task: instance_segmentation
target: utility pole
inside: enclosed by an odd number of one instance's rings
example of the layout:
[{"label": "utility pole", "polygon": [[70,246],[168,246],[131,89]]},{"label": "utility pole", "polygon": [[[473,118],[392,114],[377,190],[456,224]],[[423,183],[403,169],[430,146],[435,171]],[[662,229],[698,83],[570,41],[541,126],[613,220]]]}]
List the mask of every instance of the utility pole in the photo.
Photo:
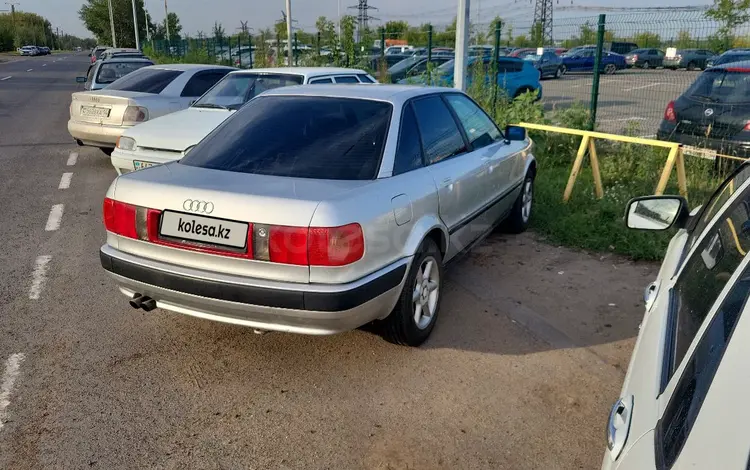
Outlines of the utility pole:
[{"label": "utility pole", "polygon": [[533,28],[539,35],[538,40],[542,42],[534,45],[540,47],[546,45],[554,46],[552,39],[552,32],[553,27],[552,23],[553,17],[553,0],[535,0],[535,6]]},{"label": "utility pole", "polygon": [[379,18],[376,18],[369,15],[369,10],[377,10],[377,8],[368,5],[368,0],[358,0],[358,5],[348,7],[351,9],[357,9],[358,11],[357,17],[358,21],[357,42],[361,42],[362,34],[369,29],[369,20],[379,20]]},{"label": "utility pole", "polygon": [[140,49],[139,30],[138,26],[138,22],[136,6],[136,0],[132,0],[132,4],[134,24],[134,29],[135,41],[136,49]]},{"label": "utility pole", "polygon": [[469,37],[470,0],[458,0],[457,26],[456,31],[455,66],[454,67],[454,87],[462,91],[466,91],[466,68],[467,48]]},{"label": "utility pole", "polygon": [[117,48],[115,33],[114,18],[113,13],[112,0],[108,0],[108,4],[110,21],[112,40],[112,47]]},{"label": "utility pole", "polygon": [[[16,2],[4,2],[9,5],[10,5],[11,11],[12,27],[13,29],[14,43],[17,43],[18,41],[16,26],[15,19],[15,7],[16,5],[20,5],[20,3]],[[20,47],[20,45],[17,46]]]},{"label": "utility pole", "polygon": [[164,0],[165,16],[165,26],[167,43],[170,44],[170,37],[171,39],[169,28],[168,13],[167,0]]},{"label": "utility pole", "polygon": [[286,0],[286,19],[287,33],[288,61],[288,65],[291,67],[293,64],[293,59],[292,38],[292,19],[291,4],[291,0]]}]

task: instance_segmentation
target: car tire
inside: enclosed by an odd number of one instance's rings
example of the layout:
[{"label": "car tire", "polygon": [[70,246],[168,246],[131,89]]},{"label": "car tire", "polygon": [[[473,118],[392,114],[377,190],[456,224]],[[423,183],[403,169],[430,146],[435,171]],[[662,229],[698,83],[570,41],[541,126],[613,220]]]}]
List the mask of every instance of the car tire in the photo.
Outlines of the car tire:
[{"label": "car tire", "polygon": [[605,74],[610,75],[614,74],[615,73],[617,69],[615,64],[607,64],[604,69]]},{"label": "car tire", "polygon": [[562,77],[563,73],[562,67],[558,67],[555,72],[554,78],[556,79],[560,79]]},{"label": "car tire", "polygon": [[561,69],[562,76],[566,74],[568,70],[567,71],[567,67],[566,65],[562,65],[560,69]]},{"label": "car tire", "polygon": [[649,69],[650,67],[650,65],[648,61],[646,61],[642,64],[642,68],[645,69]]},{"label": "car tire", "polygon": [[695,63],[693,62],[689,62],[687,65],[686,69],[689,71],[693,71],[696,67]]},{"label": "car tire", "polygon": [[[415,255],[398,301],[394,309],[383,322],[383,335],[386,340],[395,344],[414,347],[422,344],[429,336],[437,320],[442,297],[444,273],[441,252],[433,239],[427,238],[423,242]],[[424,314],[429,311],[429,315]]]},{"label": "car tire", "polygon": [[514,99],[515,99],[527,92],[533,91],[531,88],[527,87],[521,87],[515,94],[513,98]]},{"label": "car tire", "polygon": [[534,182],[535,176],[534,172],[530,170],[526,175],[519,194],[513,206],[510,214],[504,222],[504,228],[506,232],[517,234],[523,232],[528,228],[532,211],[533,203]]},{"label": "car tire", "polygon": [[112,154],[114,149],[112,148],[100,148],[101,151],[108,156],[112,156],[110,155]]}]

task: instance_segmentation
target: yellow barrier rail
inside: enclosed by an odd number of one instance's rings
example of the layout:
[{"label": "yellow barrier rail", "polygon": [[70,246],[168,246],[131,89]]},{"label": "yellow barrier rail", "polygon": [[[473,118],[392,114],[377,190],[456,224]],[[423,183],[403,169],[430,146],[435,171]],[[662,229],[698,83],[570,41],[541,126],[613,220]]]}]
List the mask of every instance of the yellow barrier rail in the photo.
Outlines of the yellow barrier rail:
[{"label": "yellow barrier rail", "polygon": [[518,124],[527,129],[537,130],[564,134],[581,136],[582,138],[563,196],[563,201],[567,202],[570,198],[576,180],[579,175],[587,150],[590,158],[595,187],[595,193],[598,199],[603,198],[604,193],[602,184],[598,158],[594,141],[599,139],[666,148],[670,149],[658,183],[655,190],[655,195],[661,195],[665,190],[675,164],[677,168],[677,176],[680,193],[687,198],[687,186],[683,152],[681,144],[656,140],[591,131],[572,129],[554,126],[526,123]]}]

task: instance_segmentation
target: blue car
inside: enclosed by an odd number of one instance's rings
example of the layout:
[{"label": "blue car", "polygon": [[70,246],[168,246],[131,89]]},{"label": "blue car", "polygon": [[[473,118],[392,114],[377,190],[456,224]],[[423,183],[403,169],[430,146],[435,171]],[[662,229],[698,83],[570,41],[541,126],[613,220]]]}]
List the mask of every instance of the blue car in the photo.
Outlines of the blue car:
[{"label": "blue car", "polygon": [[[542,98],[542,87],[540,83],[540,74],[532,62],[510,57],[500,57],[498,61],[498,83],[505,91],[508,97],[515,98],[526,92],[538,92],[537,99]],[[444,86],[453,86],[455,61],[451,60],[436,68],[435,74],[429,82],[426,76],[412,77],[399,81],[400,84],[410,84]],[[470,85],[474,75],[473,69],[481,60],[489,83],[492,57],[471,57],[467,59],[469,69],[467,79],[467,85]]]},{"label": "blue car", "polygon": [[[590,72],[594,70],[594,63],[596,50],[592,48],[584,48],[566,54],[562,57],[563,67],[563,73],[572,72]],[[617,70],[621,70],[627,67],[625,56],[615,53],[607,51],[602,51],[600,67],[600,71],[609,74],[614,74]]]}]

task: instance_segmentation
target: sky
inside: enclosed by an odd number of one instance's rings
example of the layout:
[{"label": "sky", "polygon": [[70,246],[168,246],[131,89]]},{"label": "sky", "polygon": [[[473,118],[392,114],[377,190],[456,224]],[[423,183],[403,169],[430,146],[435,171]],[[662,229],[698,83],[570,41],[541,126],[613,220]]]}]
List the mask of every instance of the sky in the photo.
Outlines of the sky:
[{"label": "sky", "polygon": [[[228,33],[240,27],[240,21],[249,21],[248,25],[256,30],[272,26],[281,16],[281,10],[285,8],[285,0],[168,0],[169,11],[177,13],[183,27],[183,32],[194,36],[199,30],[209,34],[215,21],[219,21]],[[371,11],[371,15],[382,20],[404,20],[415,24],[431,22],[437,26],[448,24],[457,13],[457,0],[369,0],[369,5],[379,9]],[[11,0],[20,3],[16,9],[37,13],[46,17],[54,26],[66,32],[84,37],[91,36],[76,14],[84,0]],[[496,14],[513,22],[530,23],[533,17],[533,0],[471,0],[472,20],[487,24]],[[292,17],[298,21],[297,26],[308,31],[315,31],[315,20],[320,16],[337,18],[340,4],[342,14],[356,14],[357,10],[346,7],[357,4],[357,0],[292,0]],[[620,6],[622,2],[618,0],[554,0],[559,7],[574,5]],[[164,20],[164,0],[144,0],[146,8],[155,20]],[[710,4],[711,0],[661,0],[659,7]],[[555,12],[555,18],[593,17],[599,12],[574,10]],[[654,6],[653,0],[629,0],[627,7]],[[0,0],[0,9],[6,9],[5,0]]]}]

